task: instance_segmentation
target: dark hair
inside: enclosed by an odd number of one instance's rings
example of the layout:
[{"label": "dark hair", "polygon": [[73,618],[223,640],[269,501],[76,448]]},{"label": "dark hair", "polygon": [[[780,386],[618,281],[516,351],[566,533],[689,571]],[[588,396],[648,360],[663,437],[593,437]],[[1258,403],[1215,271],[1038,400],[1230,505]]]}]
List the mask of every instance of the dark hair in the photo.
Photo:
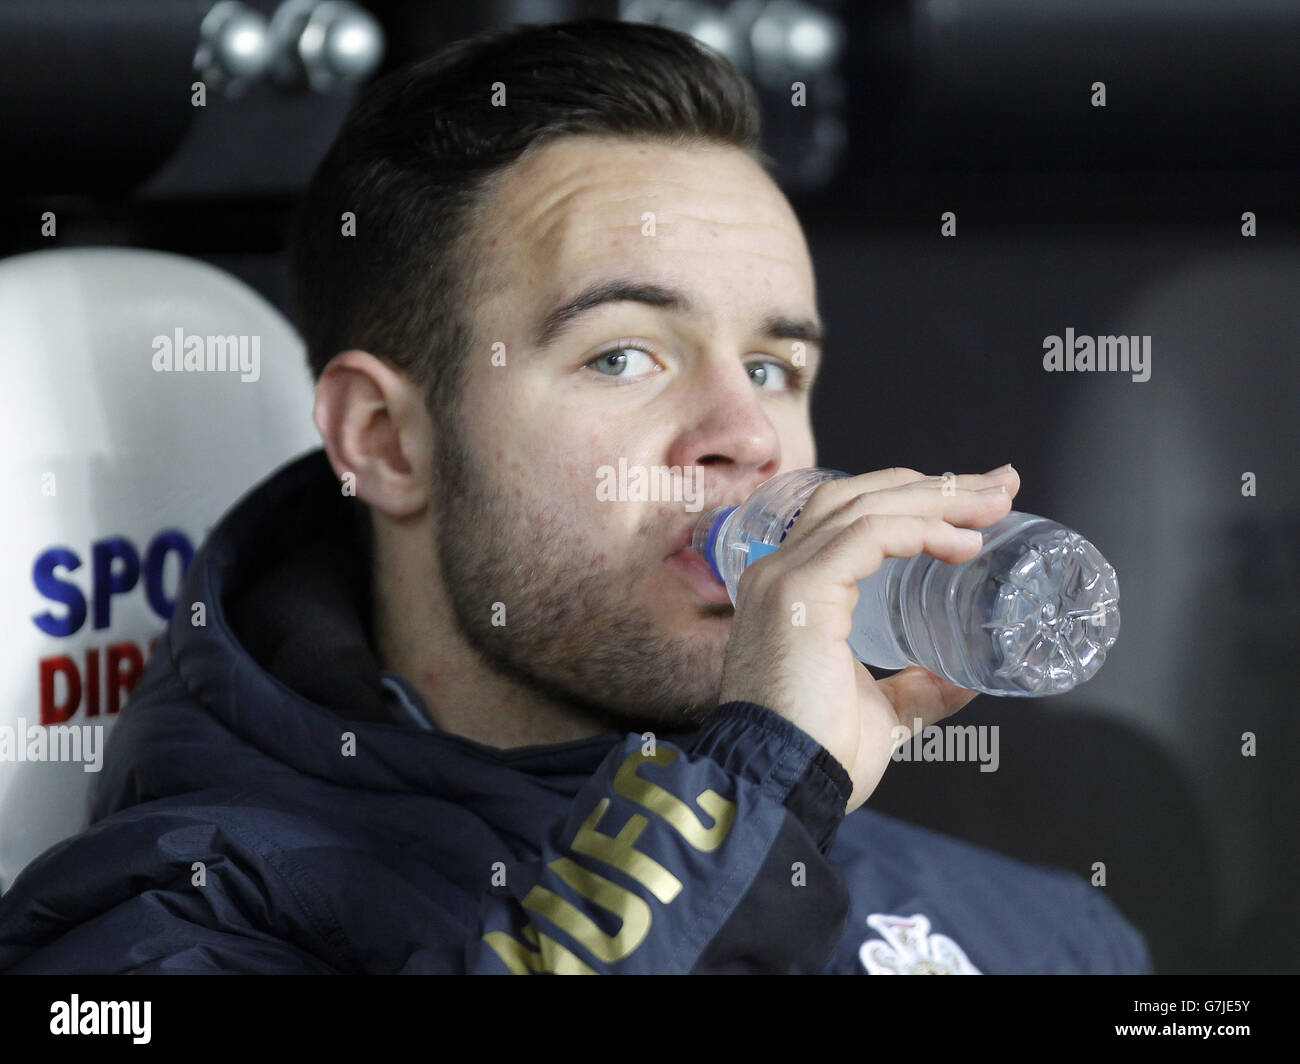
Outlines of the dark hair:
[{"label": "dark hair", "polygon": [[[519,26],[476,34],[389,74],[365,87],[317,171],[294,219],[290,251],[290,273],[298,328],[304,337],[313,374],[318,377],[335,353],[356,347],[386,359],[425,387],[427,405],[435,416],[456,400],[467,356],[477,348],[472,312],[480,279],[474,245],[482,206],[493,188],[493,178],[535,144],[566,134],[614,135],[687,144],[707,141],[738,147],[770,171],[770,160],[759,148],[760,120],[753,88],[729,61],[679,31],[601,18],[563,23]],[[355,213],[355,236],[342,236],[343,212]],[[506,106],[492,106],[495,84],[505,85]]]}]

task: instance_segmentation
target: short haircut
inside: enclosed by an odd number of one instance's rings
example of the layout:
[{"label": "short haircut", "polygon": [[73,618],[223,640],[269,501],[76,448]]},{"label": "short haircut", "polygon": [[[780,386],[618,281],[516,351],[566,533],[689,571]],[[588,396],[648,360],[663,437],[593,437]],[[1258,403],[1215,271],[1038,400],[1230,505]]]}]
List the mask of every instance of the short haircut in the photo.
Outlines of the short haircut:
[{"label": "short haircut", "polygon": [[[483,283],[475,243],[494,178],[533,146],[563,135],[623,136],[678,145],[721,145],[739,148],[770,172],[772,162],[760,149],[760,119],[754,90],[731,63],[690,36],[665,28],[602,18],[492,30],[454,42],[436,53],[393,71],[364,88],[316,173],[293,220],[289,260],[295,315],[315,378],[340,350],[363,349],[399,368],[423,387],[430,414],[453,417],[466,362],[481,347],[472,316]],[[355,235],[343,235],[345,211],[355,217]],[[506,106],[493,106],[496,87],[505,87]]]}]

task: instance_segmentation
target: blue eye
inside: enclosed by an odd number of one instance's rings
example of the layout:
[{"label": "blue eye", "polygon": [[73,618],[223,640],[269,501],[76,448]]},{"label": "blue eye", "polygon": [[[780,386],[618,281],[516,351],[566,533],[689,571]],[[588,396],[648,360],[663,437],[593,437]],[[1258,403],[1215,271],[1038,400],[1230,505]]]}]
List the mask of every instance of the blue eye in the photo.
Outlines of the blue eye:
[{"label": "blue eye", "polygon": [[[655,365],[654,360],[648,353],[638,348],[625,345],[605,352],[597,356],[585,365],[593,367],[603,375],[613,377],[631,377],[642,376],[652,371]],[[627,372],[630,365],[636,366],[638,359],[630,356],[639,356],[647,368],[643,373]]]},{"label": "blue eye", "polygon": [[801,371],[780,361],[753,362],[749,367],[750,377],[761,390],[799,392],[805,387],[805,379]]}]

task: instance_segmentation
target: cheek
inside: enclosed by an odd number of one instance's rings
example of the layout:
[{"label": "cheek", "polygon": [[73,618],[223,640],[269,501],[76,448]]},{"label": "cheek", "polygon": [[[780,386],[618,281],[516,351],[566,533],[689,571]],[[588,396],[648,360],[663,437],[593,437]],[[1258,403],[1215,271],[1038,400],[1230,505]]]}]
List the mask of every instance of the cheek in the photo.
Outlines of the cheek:
[{"label": "cheek", "polygon": [[462,408],[466,417],[472,419],[473,448],[481,457],[495,483],[513,499],[554,497],[557,484],[562,481],[562,471],[570,460],[561,424],[525,397],[489,380],[482,383],[472,403],[468,399]]},{"label": "cheek", "polygon": [[593,425],[578,429],[571,420],[566,424],[555,424],[538,444],[549,457],[548,461],[554,470],[557,478],[571,485],[574,497],[595,500],[598,471],[603,467],[617,467],[621,459],[630,464],[642,461],[638,453],[625,442],[625,434],[616,430],[614,425]]},{"label": "cheek", "polygon": [[586,531],[606,531],[615,526],[608,506],[597,499],[598,469],[604,462],[596,448],[607,441],[576,438],[560,424],[541,425],[534,421],[527,432],[512,431],[507,439],[488,440],[497,489],[511,501],[511,505],[529,513],[554,528],[565,527],[569,534]]},{"label": "cheek", "polygon": [[593,429],[569,437],[562,447],[556,447],[548,460],[548,477],[555,486],[555,497],[565,499],[571,513],[598,542],[621,545],[619,550],[634,550],[644,523],[652,520],[647,511],[656,504],[624,498],[618,495],[619,471],[623,467],[625,480],[636,467],[661,464],[663,459],[652,460],[644,443],[633,445],[624,434]]},{"label": "cheek", "polygon": [[812,466],[815,461],[816,449],[807,412],[802,410],[798,413],[792,413],[776,422],[775,426],[782,444],[783,466],[792,469]]},{"label": "cheek", "polygon": [[618,470],[621,458],[628,466],[661,464],[665,459],[651,454],[655,444],[642,429],[594,414],[592,400],[542,402],[529,396],[545,394],[540,386],[534,390],[492,397],[494,402],[476,436],[491,465],[499,487],[508,498],[552,524],[606,543],[629,536],[643,517],[644,503],[610,501],[599,498],[598,488],[609,483],[608,470]]}]

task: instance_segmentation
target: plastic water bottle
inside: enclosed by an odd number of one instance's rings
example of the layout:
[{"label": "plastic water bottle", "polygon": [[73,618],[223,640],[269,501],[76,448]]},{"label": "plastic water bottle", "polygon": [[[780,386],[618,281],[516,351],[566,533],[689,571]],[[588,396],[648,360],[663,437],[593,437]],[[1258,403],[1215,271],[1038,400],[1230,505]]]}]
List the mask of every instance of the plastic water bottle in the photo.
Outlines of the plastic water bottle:
[{"label": "plastic water bottle", "polygon": [[[1014,511],[982,530],[983,546],[976,558],[953,566],[924,553],[908,558],[886,557],[877,571],[861,583],[848,645],[859,661],[885,670],[919,665],[961,687],[993,695],[1034,697],[1062,693],[1091,678],[1102,665],[1119,631],[1118,584],[1115,572],[1093,545],[1078,534],[1046,518]],[[795,470],[765,482],[740,506],[720,507],[702,516],[693,537],[693,549],[707,560],[735,603],[740,575],[746,566],[779,548],[817,484],[851,475],[826,468]]]}]

